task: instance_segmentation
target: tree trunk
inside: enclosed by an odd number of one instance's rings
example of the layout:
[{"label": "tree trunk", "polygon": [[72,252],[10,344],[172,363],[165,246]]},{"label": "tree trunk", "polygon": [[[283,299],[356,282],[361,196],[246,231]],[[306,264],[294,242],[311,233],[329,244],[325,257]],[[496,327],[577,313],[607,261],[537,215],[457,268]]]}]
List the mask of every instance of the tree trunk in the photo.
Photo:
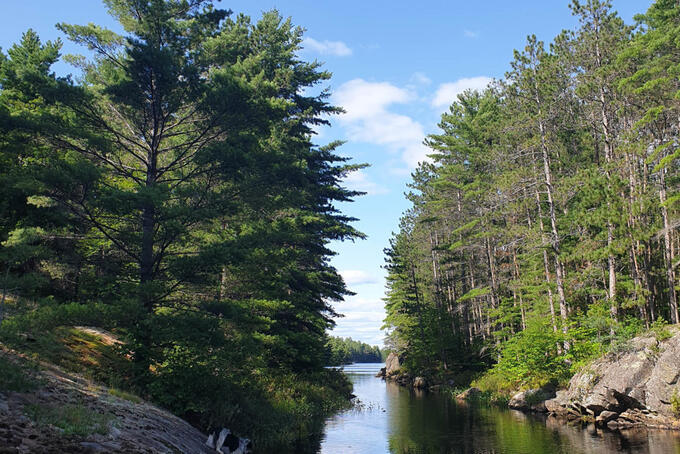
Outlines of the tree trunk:
[{"label": "tree trunk", "polygon": [[673,267],[674,258],[674,249],[672,241],[669,222],[668,211],[666,204],[666,185],[665,178],[666,168],[660,170],[660,185],[659,195],[663,220],[664,251],[666,266],[666,270],[668,285],[671,323],[676,324],[679,322],[678,315],[678,309],[675,288],[675,275]]},{"label": "tree trunk", "polygon": [[9,279],[9,273],[10,269],[9,264],[6,269],[5,274],[2,291],[2,295],[0,301],[0,327],[4,320],[5,307],[6,299],[8,291]]},{"label": "tree trunk", "polygon": [[[562,264],[560,258],[560,239],[557,224],[555,205],[553,197],[553,192],[552,175],[550,167],[550,161],[546,138],[545,128],[542,120],[539,120],[539,128],[541,140],[544,174],[548,205],[552,237],[552,245],[554,257],[556,276],[556,282],[558,297],[560,308],[560,314],[562,325],[562,331],[566,336],[567,330],[567,323],[568,309],[564,289],[564,274]],[[566,340],[564,344],[565,349],[569,349],[569,345]],[[539,118],[542,116],[539,107]]]}]

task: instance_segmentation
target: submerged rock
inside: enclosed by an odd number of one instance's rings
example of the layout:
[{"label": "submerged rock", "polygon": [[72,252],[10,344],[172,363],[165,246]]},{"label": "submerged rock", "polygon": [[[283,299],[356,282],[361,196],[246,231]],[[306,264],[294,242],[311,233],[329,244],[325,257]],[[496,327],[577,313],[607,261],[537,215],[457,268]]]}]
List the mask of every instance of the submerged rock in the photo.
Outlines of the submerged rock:
[{"label": "submerged rock", "polygon": [[596,423],[600,425],[606,425],[608,422],[618,418],[619,414],[615,412],[607,411],[605,410],[598,415],[596,419]]},{"label": "submerged rock", "polygon": [[413,383],[413,387],[417,389],[423,389],[427,387],[427,380],[423,377],[419,377],[421,376],[415,378]]},{"label": "submerged rock", "polygon": [[471,387],[460,393],[456,396],[456,399],[459,400],[464,401],[468,401],[477,398],[481,395],[481,390],[475,387]]}]

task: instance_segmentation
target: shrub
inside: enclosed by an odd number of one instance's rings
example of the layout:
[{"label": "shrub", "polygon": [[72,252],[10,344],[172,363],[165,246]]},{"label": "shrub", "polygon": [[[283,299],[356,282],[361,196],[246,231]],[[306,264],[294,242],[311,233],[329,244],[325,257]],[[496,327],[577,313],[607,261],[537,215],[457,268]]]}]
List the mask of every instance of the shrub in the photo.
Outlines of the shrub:
[{"label": "shrub", "polygon": [[673,413],[676,418],[680,418],[680,396],[677,389],[674,389],[673,393],[670,399],[671,409]]},{"label": "shrub", "polygon": [[672,337],[672,333],[668,328],[668,324],[663,318],[659,318],[652,323],[650,327],[650,330],[653,334],[657,341],[661,342],[668,339]]},{"label": "shrub", "polygon": [[31,374],[26,365],[13,361],[6,357],[0,356],[0,391],[28,392],[36,388],[38,383],[36,379]]}]

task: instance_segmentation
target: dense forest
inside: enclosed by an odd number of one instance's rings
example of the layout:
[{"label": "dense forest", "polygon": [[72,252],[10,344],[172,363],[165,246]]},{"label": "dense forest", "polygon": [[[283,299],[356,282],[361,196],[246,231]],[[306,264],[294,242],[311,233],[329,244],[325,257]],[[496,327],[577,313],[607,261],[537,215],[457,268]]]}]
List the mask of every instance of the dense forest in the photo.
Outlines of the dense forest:
[{"label": "dense forest", "polygon": [[358,362],[359,363],[378,363],[385,360],[385,352],[378,347],[369,345],[365,343],[348,338],[334,337],[330,337],[326,345],[327,353],[327,364],[331,366],[336,366]]},{"label": "dense forest", "polygon": [[[23,349],[27,339],[47,349],[58,327],[78,325],[95,326],[112,331],[122,343],[118,348],[119,366],[98,378],[148,398],[204,429],[225,426],[254,438],[260,449],[305,438],[311,425],[346,403],[351,387],[339,372],[325,369],[327,330],[334,325],[334,304],[350,293],[331,263],[330,241],[363,238],[335,206],[361,194],[344,188],[342,178],[361,167],[336,154],[337,143],[316,145],[313,129],[341,110],[330,104],[323,85],[331,76],[316,62],[305,62],[298,56],[304,32],[273,10],[257,20],[214,7],[211,0],[104,0],[105,5],[124,30],[122,35],[94,24],[57,26],[69,39],[85,47],[86,56],[60,56],[61,41],[43,42],[31,29],[0,57],[0,337],[5,346]],[[60,60],[75,65],[77,76],[56,76],[51,67]]]},{"label": "dense forest", "polygon": [[531,34],[524,48],[515,52],[506,76],[482,91],[466,91],[441,117],[439,131],[425,140],[432,162],[421,164],[413,174],[408,197],[412,203],[386,251],[388,291],[385,301],[388,346],[402,353],[408,370],[462,376],[463,381],[476,377],[478,386],[498,391],[568,379],[576,368],[603,352],[625,348],[625,341],[641,330],[658,328],[665,323],[678,323],[677,268],[679,247],[680,141],[680,4],[675,0],[658,0],[631,25],[623,22],[607,0],[573,0],[569,6],[579,26],[562,32],[547,46]]}]

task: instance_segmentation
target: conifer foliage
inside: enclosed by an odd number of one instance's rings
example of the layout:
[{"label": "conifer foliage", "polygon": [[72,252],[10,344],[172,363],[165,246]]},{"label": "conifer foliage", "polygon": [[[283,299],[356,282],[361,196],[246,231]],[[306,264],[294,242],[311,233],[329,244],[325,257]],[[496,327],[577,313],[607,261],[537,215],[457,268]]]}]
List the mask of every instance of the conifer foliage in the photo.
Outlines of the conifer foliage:
[{"label": "conifer foliage", "polygon": [[506,76],[481,92],[465,91],[441,117],[440,132],[425,139],[432,159],[416,169],[408,196],[412,204],[386,252],[388,277],[385,327],[389,345],[403,353],[410,369],[438,373],[488,372],[480,382],[496,389],[542,384],[549,380],[565,380],[582,362],[603,351],[616,348],[639,329],[666,322],[677,323],[678,184],[680,63],[680,8],[677,1],[657,0],[633,27],[622,22],[608,0],[573,0],[570,5],[579,27],[560,33],[548,47],[531,34],[524,49],[516,51]]},{"label": "conifer foliage", "polygon": [[43,329],[60,324],[96,324],[113,330],[126,341],[120,355],[131,359],[131,368],[114,381],[153,399],[202,426],[226,426],[235,431],[276,440],[299,433],[311,413],[322,410],[318,386],[335,395],[348,390],[336,373],[324,370],[326,330],[333,325],[334,305],[350,292],[330,262],[329,241],[362,238],[335,206],[360,194],[343,188],[341,179],[357,167],[335,153],[338,142],[321,147],[313,143],[313,128],[341,109],[328,103],[329,92],[317,87],[331,77],[317,62],[304,62],[298,57],[303,31],[272,10],[257,21],[214,7],[212,0],[104,0],[110,13],[123,26],[123,35],[96,25],[58,24],[67,38],[85,47],[90,57],[66,56],[82,73],[77,79],[56,76],[49,68],[60,59],[60,42],[43,43],[32,30],[0,57],[0,284],[4,333]]}]

